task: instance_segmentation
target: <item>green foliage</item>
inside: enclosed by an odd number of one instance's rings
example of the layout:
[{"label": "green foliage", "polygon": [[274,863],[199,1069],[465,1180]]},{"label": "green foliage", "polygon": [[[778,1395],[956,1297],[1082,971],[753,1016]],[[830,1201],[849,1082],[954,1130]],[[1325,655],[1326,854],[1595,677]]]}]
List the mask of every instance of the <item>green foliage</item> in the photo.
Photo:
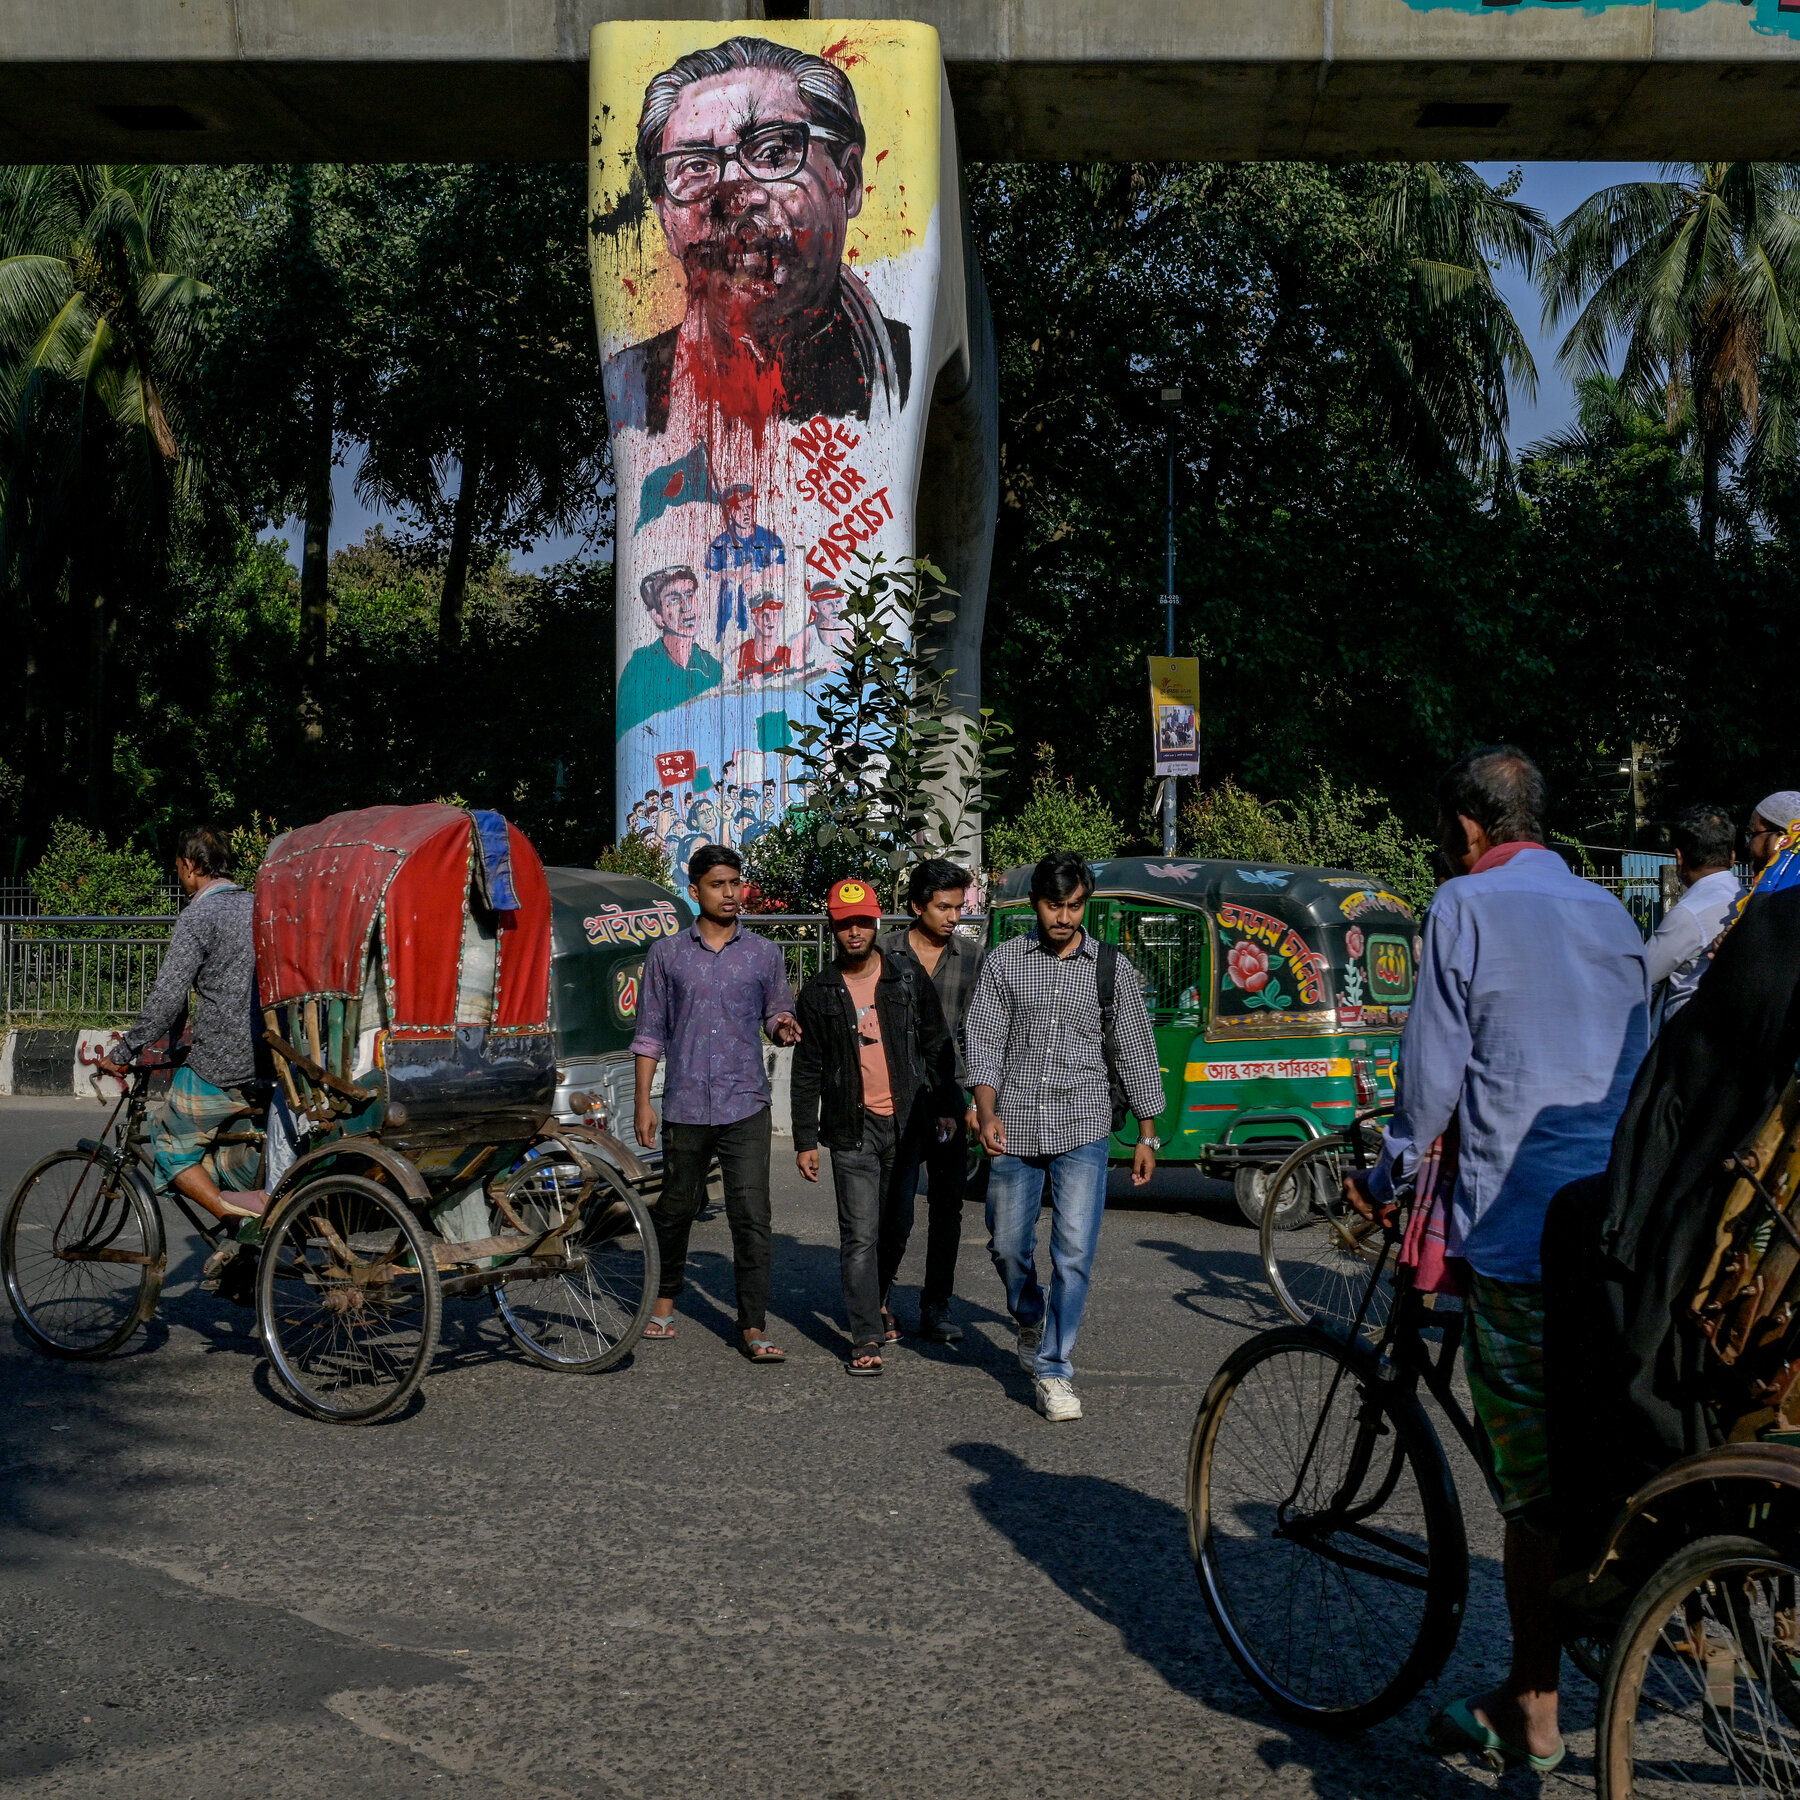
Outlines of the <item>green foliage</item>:
[{"label": "green foliage", "polygon": [[634,833],[603,849],[594,865],[599,870],[638,877],[665,887],[674,888],[674,883],[666,852]]},{"label": "green foliage", "polygon": [[1800,392],[1800,166],[1791,163],[1719,162],[1666,165],[1670,179],[1622,184],[1594,194],[1563,222],[1542,279],[1548,325],[1576,314],[1557,360],[1578,376],[1599,373],[1618,348],[1620,388],[1636,403],[1661,406],[1670,422],[1691,427],[1700,471],[1699,535],[1710,553],[1721,517],[1721,473],[1734,451],[1746,452],[1747,498],[1755,504],[1772,475],[1790,487],[1797,449],[1795,404]]},{"label": "green foliage", "polygon": [[231,860],[230,879],[244,889],[253,889],[258,871],[271,843],[285,829],[253,809],[247,821],[231,828],[227,834],[227,845]]},{"label": "green foliage", "polygon": [[1381,794],[1369,790],[1339,787],[1328,774],[1320,773],[1312,786],[1291,797],[1266,803],[1228,779],[1190,799],[1182,811],[1180,840],[1186,854],[1202,857],[1339,868],[1366,875],[1405,899],[1422,915],[1436,887],[1430,859],[1435,847],[1430,840],[1409,833]]},{"label": "green foliage", "polygon": [[946,594],[941,571],[922,559],[894,565],[879,556],[859,556],[853,574],[845,580],[838,674],[815,689],[817,722],[794,723],[795,747],[785,751],[811,790],[818,821],[811,827],[822,850],[841,843],[865,859],[897,871],[915,860],[954,852],[973,835],[981,793],[994,782],[1010,753],[1009,729],[984,708],[977,723],[958,713],[949,689],[954,670],[938,666],[936,654],[922,646],[930,628],[955,616],[937,607]]},{"label": "green foliage", "polygon": [[1282,822],[1257,798],[1228,777],[1211,788],[1194,793],[1183,806],[1178,821],[1178,841],[1185,853],[1199,858],[1278,863],[1290,860]]},{"label": "green foliage", "polygon": [[153,857],[129,846],[109,847],[105,837],[70,819],[57,819],[51,829],[49,846],[27,877],[42,912],[51,915],[141,915],[173,912],[170,899],[162,891],[163,877]]},{"label": "green foliage", "polygon": [[990,824],[984,847],[988,865],[999,870],[1035,863],[1053,850],[1077,850],[1091,861],[1108,859],[1117,853],[1125,832],[1107,803],[1093,789],[1078,789],[1072,778],[1057,778],[1052,747],[1042,743],[1037,750],[1038,769],[1033,779],[1030,798],[1015,814]]},{"label": "green foliage", "polygon": [[819,810],[791,809],[787,816],[755,839],[744,851],[746,881],[755,887],[753,902],[756,910],[803,914],[823,912],[828,891],[834,882],[852,876],[862,877],[891,903],[896,875],[865,847],[840,830],[825,842],[822,829],[828,822]]}]

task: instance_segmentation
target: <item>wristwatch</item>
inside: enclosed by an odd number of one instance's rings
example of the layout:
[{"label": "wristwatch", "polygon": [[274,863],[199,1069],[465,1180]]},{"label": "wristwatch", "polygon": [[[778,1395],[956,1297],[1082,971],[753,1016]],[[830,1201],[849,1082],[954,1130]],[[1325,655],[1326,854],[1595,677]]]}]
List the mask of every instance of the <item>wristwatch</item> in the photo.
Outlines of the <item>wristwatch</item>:
[{"label": "wristwatch", "polygon": [[1154,1150],[1161,1150],[1163,1141],[1158,1136],[1150,1135],[1141,1135],[1137,1141],[1139,1145],[1146,1146]]}]

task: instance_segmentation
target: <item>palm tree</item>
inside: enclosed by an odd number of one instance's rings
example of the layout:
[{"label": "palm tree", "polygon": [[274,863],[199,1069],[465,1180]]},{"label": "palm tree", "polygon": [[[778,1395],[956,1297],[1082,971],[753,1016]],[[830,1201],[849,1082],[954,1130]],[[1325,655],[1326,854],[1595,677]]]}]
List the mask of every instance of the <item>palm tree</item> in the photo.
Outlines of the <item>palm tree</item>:
[{"label": "palm tree", "polygon": [[1494,278],[1496,269],[1510,263],[1531,276],[1551,242],[1551,231],[1540,212],[1512,198],[1511,186],[1493,186],[1467,164],[1437,162],[1404,167],[1376,200],[1377,243],[1401,261],[1406,287],[1403,319],[1382,334],[1383,353],[1393,380],[1389,404],[1396,447],[1416,463],[1475,471],[1485,463],[1507,468],[1508,383],[1528,396],[1535,393],[1536,369],[1528,344]]},{"label": "palm tree", "polygon": [[1800,164],[1738,162],[1664,164],[1665,180],[1625,183],[1594,194],[1563,221],[1543,270],[1544,320],[1550,328],[1577,314],[1557,357],[1560,365],[1576,377],[1603,371],[1615,341],[1624,344],[1618,378],[1627,394],[1645,403],[1662,402],[1671,431],[1690,419],[1702,477],[1698,532],[1709,554],[1716,546],[1723,465],[1741,447],[1748,467],[1780,461],[1793,449],[1793,413],[1787,396],[1800,366]]},{"label": "palm tree", "polygon": [[[103,823],[113,751],[105,672],[113,611],[122,588],[143,583],[166,547],[172,504],[189,472],[181,452],[173,387],[194,356],[194,320],[209,291],[193,275],[180,272],[177,178],[170,170],[135,165],[0,168],[0,592],[11,598],[23,627],[27,765],[36,760],[39,789],[53,767],[45,714],[44,659],[59,635],[71,638],[85,649],[86,793],[91,819]],[[56,613],[66,606],[73,631],[57,632]]]}]

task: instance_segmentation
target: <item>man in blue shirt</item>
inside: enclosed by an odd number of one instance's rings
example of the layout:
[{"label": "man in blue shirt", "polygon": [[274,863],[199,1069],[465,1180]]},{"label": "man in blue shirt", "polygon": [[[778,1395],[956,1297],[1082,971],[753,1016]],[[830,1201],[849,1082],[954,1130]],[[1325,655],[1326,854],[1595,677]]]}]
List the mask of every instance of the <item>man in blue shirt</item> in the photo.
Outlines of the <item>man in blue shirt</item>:
[{"label": "man in blue shirt", "polygon": [[659,1123],[651,1092],[657,1062],[667,1057],[661,1124],[664,1159],[662,1191],[652,1211],[659,1244],[662,1284],[643,1336],[657,1341],[675,1337],[674,1302],[682,1291],[691,1227],[703,1204],[708,1168],[718,1160],[731,1236],[743,1354],[752,1361],[783,1361],[784,1354],[765,1335],[772,1227],[769,1180],[772,1097],[762,1051],[763,1038],[787,1046],[800,1036],[782,950],[741,926],[742,864],[736,851],[713,842],[698,849],[688,862],[689,890],[700,917],[675,937],[655,939],[646,955],[635,1032],[635,1135],[645,1148],[656,1143]]},{"label": "man in blue shirt", "polygon": [[1497,1688],[1473,1699],[1453,1701],[1430,1722],[1428,1738],[1439,1749],[1490,1753],[1545,1773],[1564,1755],[1556,1714],[1561,1641],[1548,1590],[1555,1573],[1554,1542],[1543,1528],[1549,1491],[1543,1384],[1543,1300],[1539,1246],[1548,1203],[1564,1185],[1605,1168],[1614,1130],[1649,1040],[1646,950],[1630,915],[1612,894],[1575,876],[1544,841],[1545,786],[1540,771],[1520,749],[1503,745],[1478,748],[1452,766],[1439,785],[1440,837],[1456,876],[1439,890],[1426,923],[1418,990],[1403,1037],[1395,1108],[1376,1169],[1345,1187],[1360,1211],[1392,1205],[1394,1186],[1456,1118],[1460,1128],[1460,1162],[1448,1218],[1447,1250],[1472,1270],[1465,1349],[1472,1400],[1493,1451],[1505,1520],[1505,1582],[1514,1638],[1511,1671]]}]

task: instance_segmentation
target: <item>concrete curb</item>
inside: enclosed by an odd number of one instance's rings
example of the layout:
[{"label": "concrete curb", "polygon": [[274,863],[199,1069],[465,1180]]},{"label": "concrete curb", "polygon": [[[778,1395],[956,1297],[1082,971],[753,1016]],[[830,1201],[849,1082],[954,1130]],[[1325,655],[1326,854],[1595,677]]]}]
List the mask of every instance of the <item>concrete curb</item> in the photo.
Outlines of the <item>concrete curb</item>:
[{"label": "concrete curb", "polygon": [[[91,1080],[94,1068],[109,1047],[122,1037],[122,1031],[65,1028],[51,1029],[21,1027],[8,1029],[0,1040],[0,1095],[31,1096],[71,1096],[92,1099],[96,1092]],[[121,1083],[103,1076],[102,1085],[110,1099],[121,1091]]]}]

